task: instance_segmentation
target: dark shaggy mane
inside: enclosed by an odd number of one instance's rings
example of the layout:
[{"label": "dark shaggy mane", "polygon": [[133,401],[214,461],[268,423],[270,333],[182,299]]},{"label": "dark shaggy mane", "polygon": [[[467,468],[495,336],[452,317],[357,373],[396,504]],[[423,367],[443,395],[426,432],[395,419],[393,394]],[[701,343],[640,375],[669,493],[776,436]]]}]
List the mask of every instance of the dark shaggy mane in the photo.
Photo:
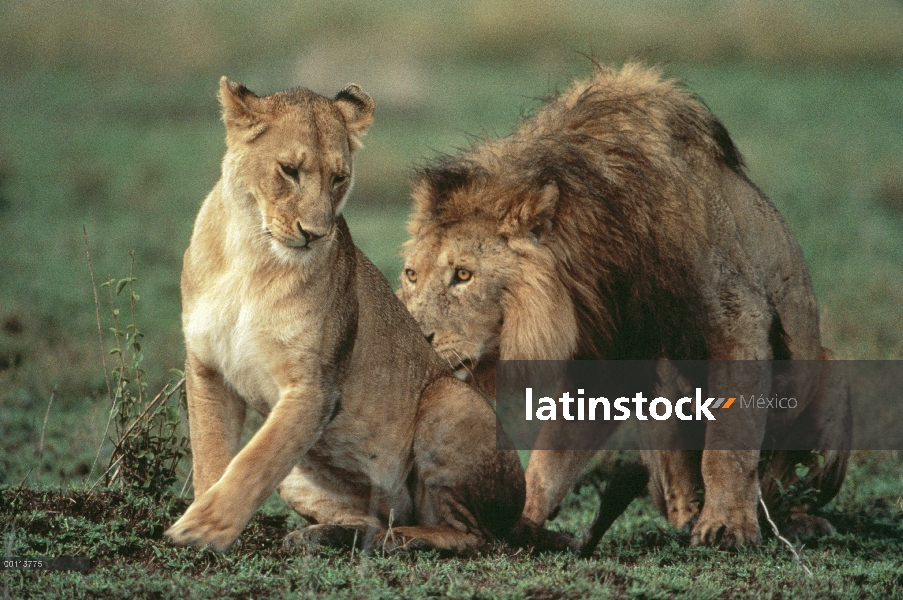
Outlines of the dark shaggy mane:
[{"label": "dark shaggy mane", "polygon": [[[427,212],[435,218],[448,217],[455,220],[477,208],[484,210],[487,206],[475,206],[464,199],[450,202],[457,191],[467,192],[481,181],[511,179],[509,168],[514,167],[522,174],[519,181],[507,181],[514,186],[523,183],[536,184],[549,177],[542,174],[543,170],[573,175],[566,167],[567,154],[581,153],[595,165],[590,171],[607,170],[612,179],[639,185],[655,171],[661,174],[669,168],[682,170],[684,176],[702,160],[722,164],[742,176],[745,163],[725,127],[696,96],[684,89],[680,82],[662,78],[660,71],[630,62],[620,70],[605,68],[594,61],[594,74],[590,79],[577,82],[563,95],[547,98],[539,109],[525,118],[514,135],[498,140],[476,139],[473,147],[458,156],[442,155],[415,170],[415,188],[425,191],[421,198],[416,198],[415,210]],[[508,212],[509,206],[498,205],[499,216]]]},{"label": "dark shaggy mane", "polygon": [[448,155],[443,155],[432,164],[418,169],[417,175],[421,182],[428,187],[432,201],[437,205],[444,203],[453,192],[470,188],[478,179],[488,177],[488,172],[476,161],[458,158]]}]

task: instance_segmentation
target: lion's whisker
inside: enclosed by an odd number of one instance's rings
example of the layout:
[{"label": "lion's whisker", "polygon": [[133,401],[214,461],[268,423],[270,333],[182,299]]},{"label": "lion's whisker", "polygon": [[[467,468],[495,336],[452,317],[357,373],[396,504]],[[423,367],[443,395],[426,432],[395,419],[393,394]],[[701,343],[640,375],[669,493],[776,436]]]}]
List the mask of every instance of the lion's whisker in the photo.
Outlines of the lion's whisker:
[{"label": "lion's whisker", "polygon": [[475,378],[473,371],[467,366],[466,362],[469,361],[474,362],[471,356],[465,354],[465,357],[462,358],[460,354],[454,349],[451,350],[459,361],[459,368],[464,368],[468,375],[470,380],[474,382]]}]

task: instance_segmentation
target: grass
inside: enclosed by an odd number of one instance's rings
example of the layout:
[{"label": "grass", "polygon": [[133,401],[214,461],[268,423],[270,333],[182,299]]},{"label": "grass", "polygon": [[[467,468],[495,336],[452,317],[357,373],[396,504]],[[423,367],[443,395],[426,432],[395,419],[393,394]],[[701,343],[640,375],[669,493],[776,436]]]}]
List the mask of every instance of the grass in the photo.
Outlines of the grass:
[{"label": "grass", "polygon": [[[186,500],[170,496],[162,500],[116,491],[1,489],[0,514],[9,554],[28,556],[88,556],[93,562],[89,572],[5,572],[0,584],[13,597],[51,597],[75,591],[72,597],[113,598],[124,596],[275,597],[445,597],[458,598],[691,597],[788,598],[899,597],[903,583],[900,558],[903,547],[903,523],[898,499],[884,498],[874,486],[874,478],[901,481],[901,468],[880,456],[860,455],[853,463],[848,484],[858,490],[855,497],[843,492],[827,515],[838,528],[838,534],[809,545],[801,553],[813,576],[807,576],[780,541],[770,537],[762,547],[732,553],[687,546],[688,535],[665,527],[648,499],[636,501],[606,536],[594,557],[586,561],[567,554],[534,556],[498,543],[480,560],[438,558],[435,554],[390,555],[327,551],[312,555],[289,554],[281,548],[281,538],[299,523],[281,504],[271,503],[255,517],[242,536],[242,546],[226,555],[172,547],[162,542],[162,532],[187,506]],[[585,529],[595,507],[595,492],[587,485],[569,496],[556,527],[576,533]]]},{"label": "grass", "polygon": [[[820,304],[825,343],[846,358],[903,359],[903,142],[898,115],[903,114],[903,7],[890,0],[870,0],[853,5],[833,0],[718,2],[711,0],[616,2],[462,2],[370,3],[366,8],[344,0],[257,4],[177,1],[124,4],[111,0],[42,5],[0,1],[0,408],[0,533],[8,554],[84,554],[95,559],[91,573],[0,573],[0,598],[158,596],[506,597],[709,596],[802,597],[901,596],[903,485],[900,454],[857,453],[847,483],[827,511],[840,533],[806,548],[802,554],[815,575],[809,579],[775,539],[759,549],[730,554],[688,547],[686,535],[668,529],[646,499],[633,505],[589,562],[569,556],[531,557],[500,546],[480,560],[447,560],[432,556],[286,555],[279,541],[299,521],[271,498],[245,534],[243,548],[224,557],[168,547],[159,537],[185,506],[179,494],[190,464],[183,460],[175,487],[161,500],[129,489],[89,491],[111,456],[110,442],[101,445],[110,413],[83,237],[85,229],[98,282],[128,277],[133,251],[139,300],[134,318],[145,335],[141,355],[148,391],[159,390],[184,360],[179,320],[178,274],[194,216],[218,176],[224,136],[215,99],[217,79],[224,73],[262,93],[302,84],[329,95],[354,80],[377,101],[376,123],[365,141],[347,214],[355,240],[394,284],[398,277],[411,170],[432,156],[470,145],[477,135],[504,135],[544,97],[590,71],[584,52],[617,64],[635,55],[666,64],[666,73],[683,79],[722,119],[748,161],[750,176],[780,208],[805,251]],[[571,495],[555,526],[580,534],[592,518],[596,494],[586,486]],[[113,326],[104,302],[103,329]]]}]

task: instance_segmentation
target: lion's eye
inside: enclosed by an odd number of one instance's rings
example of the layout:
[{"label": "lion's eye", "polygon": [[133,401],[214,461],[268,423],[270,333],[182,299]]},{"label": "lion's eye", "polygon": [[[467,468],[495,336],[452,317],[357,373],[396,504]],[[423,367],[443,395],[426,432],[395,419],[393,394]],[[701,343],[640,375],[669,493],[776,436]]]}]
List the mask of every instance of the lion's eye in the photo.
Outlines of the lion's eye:
[{"label": "lion's eye", "polygon": [[297,182],[299,179],[299,173],[298,166],[286,163],[280,163],[280,168],[284,175],[288,177]]},{"label": "lion's eye", "polygon": [[411,284],[416,283],[417,279],[417,272],[412,269],[405,269],[404,273],[407,279]]},{"label": "lion's eye", "polygon": [[344,175],[337,175],[333,177],[332,184],[334,188],[338,187],[345,183],[348,179],[348,176]]},{"label": "lion's eye", "polygon": [[472,273],[470,270],[462,268],[457,268],[455,271],[453,283],[461,283],[469,281],[472,277]]}]

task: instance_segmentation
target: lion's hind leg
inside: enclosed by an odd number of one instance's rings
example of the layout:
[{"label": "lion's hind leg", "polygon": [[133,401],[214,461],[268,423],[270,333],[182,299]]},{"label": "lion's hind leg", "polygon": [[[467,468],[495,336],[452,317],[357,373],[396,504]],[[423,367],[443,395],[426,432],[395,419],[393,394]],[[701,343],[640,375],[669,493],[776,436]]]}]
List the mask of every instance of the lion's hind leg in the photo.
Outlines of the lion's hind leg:
[{"label": "lion's hind leg", "polygon": [[849,386],[840,362],[834,362],[835,356],[830,350],[822,348],[822,365],[816,393],[804,413],[792,426],[785,439],[795,441],[802,449],[770,451],[763,454],[761,465],[762,496],[783,535],[791,539],[801,540],[832,534],[835,530],[829,521],[810,512],[825,505],[837,494],[844,479],[852,438],[852,421]]},{"label": "lion's hind leg", "polygon": [[782,451],[765,453],[763,457],[762,495],[771,516],[776,523],[781,534],[791,540],[801,541],[833,534],[836,530],[826,518],[810,513],[827,503],[837,493],[845,475],[848,452],[833,450],[814,451]]}]

